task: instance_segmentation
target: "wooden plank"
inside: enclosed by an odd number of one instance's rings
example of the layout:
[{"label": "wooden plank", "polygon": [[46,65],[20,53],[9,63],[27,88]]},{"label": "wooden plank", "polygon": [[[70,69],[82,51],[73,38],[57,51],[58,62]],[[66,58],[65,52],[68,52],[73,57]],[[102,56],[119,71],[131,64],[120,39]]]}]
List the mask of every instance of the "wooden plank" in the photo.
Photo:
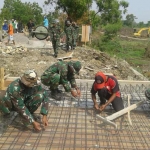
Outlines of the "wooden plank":
[{"label": "wooden plank", "polygon": [[[113,120],[129,112],[130,112],[130,111],[135,109],[141,105],[142,105],[145,100],[143,100],[139,102],[130,106],[119,111],[109,116],[105,117],[99,116],[101,115],[96,115],[97,119],[98,118],[105,123],[113,126],[117,129],[117,125],[113,122],[111,121]],[[129,121],[131,121],[130,119]]]},{"label": "wooden plank", "polygon": [[0,68],[0,90],[3,90],[4,88],[4,68]]},{"label": "wooden plank", "polygon": [[130,106],[123,109],[105,118],[108,120],[113,120],[127,113],[127,112],[135,109],[141,105],[142,105],[145,100],[143,100],[139,102]]},{"label": "wooden plank", "polygon": [[67,59],[71,59],[73,56],[73,52],[68,52],[70,53],[67,53],[65,57],[57,58],[57,60],[61,61]]},{"label": "wooden plank", "polygon": [[117,129],[117,124],[116,124],[113,122],[97,114],[96,117],[98,118],[105,123],[113,126]]}]

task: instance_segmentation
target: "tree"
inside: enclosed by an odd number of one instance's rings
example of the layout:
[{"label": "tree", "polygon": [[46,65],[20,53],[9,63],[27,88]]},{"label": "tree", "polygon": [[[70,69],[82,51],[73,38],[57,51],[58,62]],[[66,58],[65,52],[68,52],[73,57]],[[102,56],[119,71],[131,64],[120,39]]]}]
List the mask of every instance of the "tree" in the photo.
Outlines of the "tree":
[{"label": "tree", "polygon": [[120,7],[123,7],[124,9],[124,14],[126,11],[127,6],[128,8],[128,3],[124,1],[120,1],[120,2],[117,0],[95,0],[98,8],[98,12],[96,14],[100,13],[101,19],[100,23],[103,28],[105,31],[103,40],[106,41],[112,39],[115,35],[116,37],[117,32],[122,26],[121,17],[122,19],[122,10],[121,12]]},{"label": "tree", "polygon": [[135,22],[136,16],[133,15],[133,14],[129,14],[126,16],[125,25],[132,27],[133,27],[133,23]]},{"label": "tree", "polygon": [[47,5],[49,4],[55,6],[55,10],[59,9],[60,10],[64,12],[74,20],[77,21],[77,19],[80,19],[85,13],[86,12],[87,12],[89,8],[92,4],[92,0],[49,0],[45,1],[45,4]]},{"label": "tree", "polygon": [[[122,24],[121,25],[122,12],[125,13],[126,13],[126,9],[128,6],[128,2],[127,2],[123,0],[122,1],[114,0],[91,0],[49,0],[45,1],[45,4],[55,5],[56,7],[56,9],[62,10],[62,11],[67,13],[72,19],[76,21],[77,19],[80,20],[84,18],[85,19],[87,15],[87,20],[90,21],[85,23],[91,23],[95,28],[99,20],[99,24],[104,28],[105,32],[106,30],[105,34],[109,34],[112,36],[106,36],[107,38],[110,37],[110,39],[114,36],[116,35],[118,29],[119,30],[121,28]],[[90,14],[89,8],[90,8],[93,1],[95,1],[97,5],[98,11],[99,12],[91,12]],[[113,30],[111,31],[106,31],[108,30],[108,26],[111,26],[112,25],[111,29]],[[120,10],[120,7],[122,7],[123,11]],[[112,28],[113,26],[114,28],[114,29]]]},{"label": "tree", "polygon": [[13,19],[20,20],[21,20],[23,24],[25,24],[31,19],[35,20],[36,22],[36,24],[41,24],[43,19],[42,12],[42,8],[37,4],[39,3],[29,3],[31,2],[27,3],[28,2],[24,3],[20,1],[22,0],[4,0],[4,5],[1,12],[0,16],[1,18],[9,20],[13,18]]}]

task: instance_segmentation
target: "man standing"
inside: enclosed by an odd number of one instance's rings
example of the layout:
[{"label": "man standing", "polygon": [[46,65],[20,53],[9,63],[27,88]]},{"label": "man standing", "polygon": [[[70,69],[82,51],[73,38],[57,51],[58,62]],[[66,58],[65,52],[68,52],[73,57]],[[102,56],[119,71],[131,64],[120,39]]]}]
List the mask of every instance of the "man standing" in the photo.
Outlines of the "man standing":
[{"label": "man standing", "polygon": [[[124,109],[123,100],[122,100],[117,79],[113,76],[109,75],[106,75],[102,72],[97,72],[95,76],[95,80],[92,87],[91,91],[92,101],[93,99],[95,109],[102,111],[106,108],[106,106],[110,104],[111,103],[113,107],[116,112],[121,110]],[[96,95],[97,91],[100,99],[100,105],[97,104],[96,99]]]},{"label": "man standing", "polygon": [[0,100],[0,109],[5,115],[10,114],[10,111],[16,111],[20,116],[24,125],[32,124],[34,128],[38,131],[42,130],[41,129],[40,123],[37,122],[34,117],[34,113],[42,103],[41,112],[40,112],[43,116],[42,121],[45,128],[48,124],[47,118],[48,110],[48,100],[47,96],[46,91],[43,90],[41,86],[37,84],[37,80],[38,78],[36,72],[32,70],[28,70],[22,76],[11,83],[8,87],[5,95]]},{"label": "man standing", "polygon": [[[41,77],[41,81],[44,85],[49,86],[49,90],[50,88],[52,98],[56,99],[57,100],[61,100],[61,96],[59,96],[59,92],[58,87],[59,84],[62,84],[66,92],[71,92],[72,96],[76,97],[79,96],[80,96],[80,91],[76,84],[75,78],[75,74],[80,72],[81,67],[81,63],[78,61],[71,61],[67,62],[63,61],[60,61],[52,65],[45,71]],[[70,86],[71,83],[71,88]]]},{"label": "man standing", "polygon": [[29,39],[32,35],[33,38],[34,34],[32,34],[32,30],[33,30],[35,26],[31,19],[30,20],[27,24],[28,29],[29,33]]},{"label": "man standing", "polygon": [[54,22],[53,20],[52,25],[49,29],[49,33],[52,43],[54,51],[54,57],[57,57],[58,53],[58,49],[60,44],[60,40],[61,32],[59,25],[58,26],[55,20]]},{"label": "man standing", "polygon": [[8,29],[8,27],[7,20],[4,20],[4,23],[2,27],[3,33],[3,38],[7,35]]},{"label": "man standing", "polygon": [[14,46],[15,45],[14,36],[13,38],[14,31],[13,26],[11,21],[9,21],[8,32],[8,41],[6,42],[6,46],[9,42],[9,41],[13,41]]},{"label": "man standing", "polygon": [[46,16],[44,16],[44,21],[43,22],[45,27],[48,28],[49,25],[48,20]]},{"label": "man standing", "polygon": [[73,31],[73,48],[74,50],[77,44],[76,43],[78,38],[79,30],[79,26],[76,26],[78,25],[74,22],[72,23]]},{"label": "man standing", "polygon": [[66,37],[67,49],[68,52],[69,48],[70,46],[72,50],[73,48],[73,42],[74,30],[70,22],[71,21],[67,21],[66,33]]}]

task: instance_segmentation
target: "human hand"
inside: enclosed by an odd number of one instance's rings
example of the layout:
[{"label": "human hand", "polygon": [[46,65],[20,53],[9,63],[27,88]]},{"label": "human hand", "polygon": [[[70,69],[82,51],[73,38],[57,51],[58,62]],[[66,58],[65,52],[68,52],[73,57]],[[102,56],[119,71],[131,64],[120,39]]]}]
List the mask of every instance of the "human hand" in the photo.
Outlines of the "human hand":
[{"label": "human hand", "polygon": [[47,116],[46,115],[43,115],[42,121],[44,126],[44,130],[47,125],[48,127],[48,123]]},{"label": "human hand", "polygon": [[94,104],[94,108],[98,110],[99,110],[99,106],[96,102],[96,104]]},{"label": "human hand", "polygon": [[78,94],[75,90],[71,90],[71,94],[73,97],[77,97],[78,95]]},{"label": "human hand", "polygon": [[103,111],[106,107],[105,103],[104,105],[101,105],[99,109],[101,111]]},{"label": "human hand", "polygon": [[41,127],[40,123],[39,123],[35,121],[34,120],[33,125],[34,129],[37,131],[41,131]]},{"label": "human hand", "polygon": [[81,91],[78,89],[76,90],[79,97],[81,96]]}]

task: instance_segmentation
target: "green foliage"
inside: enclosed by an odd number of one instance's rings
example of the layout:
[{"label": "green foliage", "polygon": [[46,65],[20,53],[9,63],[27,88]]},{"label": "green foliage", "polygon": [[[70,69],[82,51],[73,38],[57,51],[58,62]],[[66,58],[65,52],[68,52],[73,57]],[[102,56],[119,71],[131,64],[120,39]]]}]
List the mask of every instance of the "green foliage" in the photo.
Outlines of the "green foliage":
[{"label": "green foliage", "polygon": [[113,24],[107,24],[104,28],[105,33],[103,37],[102,36],[102,41],[106,42],[112,39],[114,39],[112,38],[116,36],[118,31],[121,29],[122,25],[122,23],[121,22],[117,22]]},{"label": "green foliage", "polygon": [[99,26],[100,28],[101,17],[98,15],[95,16],[95,11],[90,11],[90,18],[92,26],[93,31],[94,30],[98,29]]},{"label": "green foliage", "polygon": [[147,41],[132,41],[120,40],[119,38],[115,38],[112,40],[110,40],[106,42],[102,42],[101,39],[92,41],[93,44],[92,47],[96,48],[101,51],[104,51],[112,56],[112,57],[115,56],[119,58],[121,58],[125,60],[131,65],[136,67],[139,66],[147,64],[147,61],[145,57],[145,46],[147,45]]},{"label": "green foliage", "polygon": [[76,20],[82,17],[84,13],[88,11],[88,7],[90,7],[92,3],[92,0],[49,0],[45,1],[45,4],[47,5],[49,4],[54,6],[55,3],[56,8],[54,9],[58,10],[56,9],[62,10],[62,11],[67,13],[69,17],[70,16],[73,20],[77,21]]},{"label": "green foliage", "polygon": [[35,21],[36,24],[41,24],[42,20],[43,20],[43,16],[41,15],[42,13],[42,8],[37,4],[39,3],[29,3],[31,2],[27,3],[28,2],[24,3],[20,1],[22,0],[4,0],[4,5],[1,12],[0,16],[3,20],[5,19],[9,20],[13,19],[17,20],[21,20],[23,24],[27,24],[27,23],[30,19],[34,19],[32,20]]},{"label": "green foliage", "polygon": [[105,32],[104,31],[104,35],[102,41],[106,42],[106,41],[110,40],[114,37],[115,37],[118,31],[121,27],[122,26],[121,19],[122,15],[120,10],[118,9],[122,6],[125,10],[126,7],[128,7],[128,3],[124,1],[119,2],[118,0],[96,0],[96,3],[98,7],[98,10],[101,15],[101,20],[100,24],[101,24]]}]

